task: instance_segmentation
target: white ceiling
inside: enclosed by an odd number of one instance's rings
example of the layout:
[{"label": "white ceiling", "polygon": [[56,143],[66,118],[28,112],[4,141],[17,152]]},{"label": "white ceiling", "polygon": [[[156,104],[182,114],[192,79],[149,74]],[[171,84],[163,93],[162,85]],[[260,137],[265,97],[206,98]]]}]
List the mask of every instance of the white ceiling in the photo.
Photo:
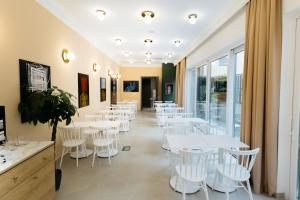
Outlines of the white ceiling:
[{"label": "white ceiling", "polygon": [[[235,7],[245,0],[38,0],[38,2],[68,25],[79,33],[105,54],[122,66],[147,66],[145,52],[152,51],[152,62],[151,66],[157,66],[166,61],[175,63],[184,57],[194,49],[205,36],[226,16],[231,16],[229,13],[233,11]],[[155,19],[149,24],[144,23],[140,13],[145,10],[152,10],[155,14]],[[196,24],[192,25],[188,23],[187,14],[195,13],[200,16]],[[97,17],[96,12],[97,9],[105,10],[107,14],[104,20],[100,21]],[[153,39],[153,45],[150,47],[146,47],[143,41],[147,38]],[[114,43],[114,38],[123,38],[126,42],[119,46]],[[181,47],[176,47],[173,43],[174,39],[180,39],[182,43]],[[123,55],[126,50],[132,53],[128,58]],[[170,59],[167,55],[168,52],[173,52],[174,56]],[[135,61],[134,65],[129,63],[130,59]]]}]

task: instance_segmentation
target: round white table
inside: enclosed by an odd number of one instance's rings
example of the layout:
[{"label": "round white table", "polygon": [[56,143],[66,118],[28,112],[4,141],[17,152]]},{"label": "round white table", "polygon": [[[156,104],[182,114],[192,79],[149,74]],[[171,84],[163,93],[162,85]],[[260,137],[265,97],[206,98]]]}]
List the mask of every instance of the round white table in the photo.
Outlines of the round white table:
[{"label": "round white table", "polygon": [[[69,125],[70,126],[86,129],[93,128],[105,131],[106,130],[116,125],[119,125],[119,122],[115,121],[76,121]],[[113,156],[117,154],[119,150],[115,147],[110,151],[110,155],[106,150],[102,150],[98,152],[97,151],[97,156],[104,158],[108,158],[110,156],[108,155]],[[79,154],[78,158],[84,158],[89,156],[93,154],[93,150],[91,149],[86,148],[86,150],[80,147],[78,155]],[[89,137],[91,132],[87,130],[88,131],[83,131],[83,134]],[[76,158],[76,152],[71,152],[70,155],[72,158]]]}]

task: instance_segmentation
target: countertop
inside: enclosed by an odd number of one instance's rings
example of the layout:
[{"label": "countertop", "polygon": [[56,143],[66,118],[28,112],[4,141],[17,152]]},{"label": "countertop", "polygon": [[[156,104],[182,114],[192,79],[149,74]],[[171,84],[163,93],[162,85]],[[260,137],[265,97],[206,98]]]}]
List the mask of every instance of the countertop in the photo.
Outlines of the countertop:
[{"label": "countertop", "polygon": [[4,145],[0,147],[0,175],[4,173],[15,166],[29,158],[45,149],[53,144],[53,142],[51,141],[20,141],[18,145],[12,142],[8,142]]}]

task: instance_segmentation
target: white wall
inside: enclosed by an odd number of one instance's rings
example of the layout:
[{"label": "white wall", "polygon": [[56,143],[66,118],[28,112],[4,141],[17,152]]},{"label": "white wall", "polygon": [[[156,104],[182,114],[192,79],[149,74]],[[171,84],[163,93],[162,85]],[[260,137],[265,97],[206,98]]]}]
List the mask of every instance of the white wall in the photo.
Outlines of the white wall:
[{"label": "white wall", "polygon": [[282,55],[281,78],[281,86],[279,122],[278,159],[279,160],[278,165],[277,190],[278,193],[285,193],[285,199],[293,199],[293,195],[290,193],[291,189],[290,181],[292,177],[290,176],[291,162],[291,151],[293,146],[292,139],[292,126],[291,122],[293,111],[292,104],[293,106],[293,90],[294,68],[295,64],[294,62],[295,44],[296,18],[300,16],[300,0],[283,0],[283,25],[282,48]]},{"label": "white wall", "polygon": [[222,53],[226,48],[226,54],[229,48],[236,47],[244,41],[245,37],[245,24],[246,12],[244,8],[235,15],[217,31],[189,55],[187,57],[187,68],[192,68],[201,65],[207,58],[215,56]]}]

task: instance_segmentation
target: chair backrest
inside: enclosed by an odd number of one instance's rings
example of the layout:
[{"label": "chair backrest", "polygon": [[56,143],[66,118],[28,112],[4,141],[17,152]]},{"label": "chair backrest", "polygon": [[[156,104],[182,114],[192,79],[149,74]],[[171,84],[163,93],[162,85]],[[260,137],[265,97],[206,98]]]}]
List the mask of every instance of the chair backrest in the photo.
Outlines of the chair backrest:
[{"label": "chair backrest", "polygon": [[210,159],[211,151],[204,151],[200,149],[196,150],[184,148],[180,150],[180,168],[179,168],[181,176],[188,177],[190,180],[195,181],[202,181],[206,179],[207,175],[209,159]]},{"label": "chair backrest", "polygon": [[241,150],[233,150],[222,148],[220,150],[219,148],[220,156],[221,156],[219,160],[221,164],[221,171],[228,176],[233,179],[238,179],[240,180],[247,179],[252,169],[255,162],[256,157],[259,152],[259,148],[257,148],[253,150],[239,151]]},{"label": "chair backrest", "polygon": [[94,127],[90,127],[91,130],[93,130],[92,134],[92,138],[94,142],[97,141],[101,140],[105,140],[109,139],[109,135],[107,131],[105,130],[100,130]]},{"label": "chair backrest", "polygon": [[80,140],[81,138],[81,129],[78,127],[67,126],[65,127],[58,127],[58,131],[59,131],[62,142],[63,145],[66,141],[67,142],[70,144],[74,143],[75,146],[76,141]]}]

